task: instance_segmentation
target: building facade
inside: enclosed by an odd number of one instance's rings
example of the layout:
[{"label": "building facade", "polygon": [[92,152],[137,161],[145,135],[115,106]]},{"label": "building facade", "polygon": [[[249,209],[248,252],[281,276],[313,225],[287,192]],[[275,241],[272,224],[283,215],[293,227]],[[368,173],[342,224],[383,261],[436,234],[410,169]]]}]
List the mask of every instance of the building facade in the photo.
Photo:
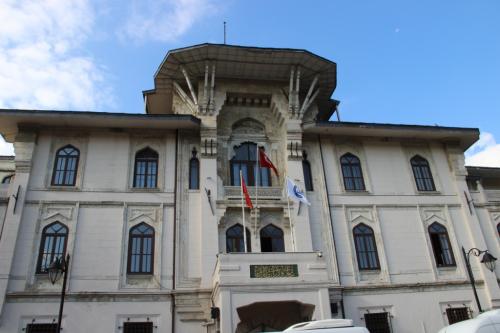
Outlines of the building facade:
[{"label": "building facade", "polygon": [[[0,243],[0,332],[52,332],[57,321],[62,279],[52,284],[46,271],[53,260],[70,254],[62,328],[68,332],[258,332],[282,330],[295,323],[308,320],[347,317],[375,332],[433,332],[449,323],[478,313],[461,250],[478,247],[499,256],[498,224],[500,220],[498,169],[465,168],[463,152],[479,138],[478,129],[330,121],[339,102],[330,98],[336,87],[336,63],[303,50],[262,48],[205,44],[169,51],[154,77],[155,89],[144,92],[146,114],[0,110],[0,133],[15,146],[16,158],[0,160],[0,171],[9,176],[0,189],[0,213],[2,228]],[[483,309],[499,307],[498,269],[491,273],[473,257],[471,263]],[[293,180],[311,202],[311,206],[288,200],[284,187],[285,179]],[[240,173],[245,180],[254,208],[243,208]],[[276,172],[257,164],[259,148],[263,150],[277,168]]]}]

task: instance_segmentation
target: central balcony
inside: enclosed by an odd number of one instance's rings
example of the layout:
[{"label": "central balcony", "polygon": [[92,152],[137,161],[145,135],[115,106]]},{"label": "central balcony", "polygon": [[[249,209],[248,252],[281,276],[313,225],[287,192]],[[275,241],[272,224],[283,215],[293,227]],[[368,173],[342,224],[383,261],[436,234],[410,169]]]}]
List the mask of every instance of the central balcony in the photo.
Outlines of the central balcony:
[{"label": "central balcony", "polygon": [[214,273],[213,280],[214,285],[224,286],[269,284],[291,284],[314,283],[329,283],[326,263],[321,252],[268,252],[266,253],[231,253],[227,254],[223,253],[219,254]]}]

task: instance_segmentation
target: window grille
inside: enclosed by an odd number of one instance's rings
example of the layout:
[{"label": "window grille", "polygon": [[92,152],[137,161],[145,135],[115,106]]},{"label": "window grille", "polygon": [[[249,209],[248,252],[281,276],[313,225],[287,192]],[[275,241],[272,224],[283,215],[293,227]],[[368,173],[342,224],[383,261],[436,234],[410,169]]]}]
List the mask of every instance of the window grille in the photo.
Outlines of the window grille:
[{"label": "window grille", "polygon": [[411,159],[411,163],[418,191],[436,191],[435,186],[432,175],[429,165],[428,161],[422,157],[417,155]]},{"label": "window grille", "polygon": [[68,228],[64,225],[58,222],[54,222],[43,229],[42,234],[40,245],[37,269],[37,273],[47,273],[48,266],[55,260],[59,258],[64,258],[66,247],[67,242]]},{"label": "window grille", "polygon": [[[227,229],[226,234],[226,253],[237,252],[244,252],[243,226],[241,224],[237,224]],[[250,233],[248,229],[246,229],[247,252],[251,252],[251,240]]]},{"label": "window grille", "polygon": [[270,224],[265,227],[261,229],[260,233],[261,247],[261,252],[284,252],[285,250],[284,246],[283,231],[279,228],[271,224]]},{"label": "window grille", "polygon": [[380,269],[379,261],[375,239],[373,229],[368,226],[364,224],[360,224],[353,228],[353,234],[358,264],[358,268],[361,270],[376,270]]},{"label": "window grille", "polygon": [[456,265],[452,249],[446,228],[440,224],[435,222],[430,225],[428,229],[436,263],[437,267],[452,267]]},{"label": "window grille", "polygon": [[154,229],[145,223],[141,223],[130,229],[129,235],[129,245],[128,258],[128,274],[153,274],[154,244]]},{"label": "window grille", "polygon": [[350,153],[346,153],[348,154],[343,155],[340,160],[344,183],[345,190],[350,191],[365,191],[365,186],[361,165],[359,158],[354,155]]},{"label": "window grille", "polygon": [[49,323],[37,324],[27,324],[25,332],[28,333],[56,333],[57,328],[57,324]]},{"label": "window grille", "polygon": [[311,168],[310,162],[307,159],[307,155],[305,151],[303,153],[302,167],[303,166],[304,179],[305,187],[306,191],[313,191],[313,184]]},{"label": "window grille", "polygon": [[455,308],[447,308],[446,311],[447,318],[450,325],[458,322],[470,319],[470,315],[469,310],[467,307],[459,307]]},{"label": "window grille", "polygon": [[196,158],[197,152],[195,148],[193,148],[192,154],[192,158],[190,159],[189,168],[189,189],[199,189],[199,161],[197,157]]},{"label": "window grille", "polygon": [[150,148],[148,147],[138,152],[135,157],[134,180],[133,186],[136,188],[157,188],[158,161],[158,153]]},{"label": "window grille", "polygon": [[69,144],[57,151],[55,160],[53,173],[52,180],[52,185],[59,186],[74,186],[76,182],[76,178],[79,159],[79,150]]},{"label": "window grille", "polygon": [[365,313],[364,316],[366,327],[370,333],[391,333],[391,329],[389,319],[389,314],[386,312],[382,312],[378,313]]},{"label": "window grille", "polygon": [[151,322],[127,322],[123,324],[123,332],[126,333],[153,333],[153,323]]},{"label": "window grille", "polygon": [[249,142],[245,142],[239,146],[235,147],[235,156],[230,160],[231,174],[231,185],[236,186],[240,186],[240,170],[242,171],[242,175],[246,185],[251,186],[255,186],[258,177],[259,186],[271,186],[271,178],[270,169],[257,166],[257,144]]}]

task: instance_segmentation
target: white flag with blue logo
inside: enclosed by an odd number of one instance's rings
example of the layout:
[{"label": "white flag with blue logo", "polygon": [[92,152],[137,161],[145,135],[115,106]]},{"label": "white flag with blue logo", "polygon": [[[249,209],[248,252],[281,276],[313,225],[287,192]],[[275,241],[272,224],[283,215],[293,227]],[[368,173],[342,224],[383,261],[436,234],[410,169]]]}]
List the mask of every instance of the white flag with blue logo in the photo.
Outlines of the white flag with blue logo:
[{"label": "white flag with blue logo", "polygon": [[307,199],[303,193],[295,183],[287,177],[286,180],[287,193],[288,197],[295,201],[299,201],[304,203],[308,205],[310,205],[310,203]]}]

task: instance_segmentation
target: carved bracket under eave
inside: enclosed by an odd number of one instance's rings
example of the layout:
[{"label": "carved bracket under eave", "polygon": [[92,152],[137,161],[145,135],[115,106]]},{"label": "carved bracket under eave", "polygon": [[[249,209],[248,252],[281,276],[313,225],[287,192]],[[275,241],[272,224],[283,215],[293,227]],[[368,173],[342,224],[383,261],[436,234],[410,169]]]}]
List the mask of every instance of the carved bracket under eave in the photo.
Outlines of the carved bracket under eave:
[{"label": "carved bracket under eave", "polygon": [[316,87],[317,83],[319,79],[319,74],[315,75],[308,89],[308,91],[302,103],[300,103],[300,86],[301,70],[300,66],[290,68],[290,73],[289,90],[288,99],[288,113],[290,119],[297,119],[301,120],[306,112],[315,100],[319,93],[320,89]]}]

